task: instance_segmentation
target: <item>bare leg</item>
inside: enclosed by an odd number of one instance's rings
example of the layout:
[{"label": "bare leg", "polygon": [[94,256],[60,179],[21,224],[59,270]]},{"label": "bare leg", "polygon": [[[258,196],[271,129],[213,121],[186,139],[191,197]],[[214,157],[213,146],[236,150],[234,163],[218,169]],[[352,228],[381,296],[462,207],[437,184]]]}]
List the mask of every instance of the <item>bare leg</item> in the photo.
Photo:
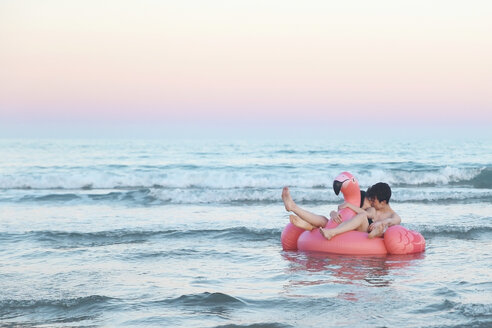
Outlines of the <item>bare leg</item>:
[{"label": "bare leg", "polygon": [[302,229],[310,231],[314,229],[315,227],[307,222],[303,220],[299,217],[291,214],[289,218],[291,223],[297,227],[301,228]]},{"label": "bare leg", "polygon": [[351,219],[343,222],[335,228],[331,229],[320,229],[321,234],[328,240],[341,233],[353,230],[367,232],[368,226],[369,226],[366,213],[359,213]]},{"label": "bare leg", "polygon": [[286,210],[289,211],[294,212],[297,216],[311,225],[317,227],[324,227],[329,220],[324,216],[318,215],[310,212],[299,207],[293,200],[290,194],[288,187],[284,187],[282,193],[282,199],[284,203]]}]

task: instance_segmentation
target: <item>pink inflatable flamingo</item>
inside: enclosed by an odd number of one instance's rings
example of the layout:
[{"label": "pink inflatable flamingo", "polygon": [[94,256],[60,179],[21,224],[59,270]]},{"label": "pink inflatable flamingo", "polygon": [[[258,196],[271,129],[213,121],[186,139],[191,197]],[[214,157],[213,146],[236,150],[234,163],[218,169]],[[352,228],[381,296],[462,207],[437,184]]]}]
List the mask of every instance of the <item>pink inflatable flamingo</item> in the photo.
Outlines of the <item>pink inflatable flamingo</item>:
[{"label": "pink inflatable flamingo", "polygon": [[[350,231],[336,236],[328,240],[323,237],[317,228],[310,231],[306,231],[295,226],[290,223],[284,229],[281,236],[281,241],[284,250],[294,250],[325,252],[338,254],[357,255],[384,255],[388,253],[393,254],[408,254],[421,252],[425,250],[425,240],[421,234],[417,232],[409,230],[399,225],[392,226],[386,230],[384,238],[378,238],[368,239],[368,233],[356,231]],[[335,178],[333,184],[333,188],[337,196],[341,191],[346,201],[356,206],[360,206],[360,188],[357,180],[353,175],[348,172],[344,172]],[[352,210],[348,208],[343,208],[339,213],[343,221],[351,219],[356,213]],[[338,226],[333,220],[329,220],[324,228],[332,228]]]}]

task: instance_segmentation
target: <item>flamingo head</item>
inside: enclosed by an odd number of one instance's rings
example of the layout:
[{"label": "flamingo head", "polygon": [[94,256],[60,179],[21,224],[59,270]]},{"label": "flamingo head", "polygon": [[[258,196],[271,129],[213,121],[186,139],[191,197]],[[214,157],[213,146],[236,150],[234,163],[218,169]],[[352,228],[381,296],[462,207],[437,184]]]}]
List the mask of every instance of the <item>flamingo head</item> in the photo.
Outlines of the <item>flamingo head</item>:
[{"label": "flamingo head", "polygon": [[336,195],[339,195],[340,191],[346,197],[352,194],[360,194],[360,188],[357,180],[351,173],[347,172],[343,172],[338,175],[335,179],[333,183],[333,189]]}]

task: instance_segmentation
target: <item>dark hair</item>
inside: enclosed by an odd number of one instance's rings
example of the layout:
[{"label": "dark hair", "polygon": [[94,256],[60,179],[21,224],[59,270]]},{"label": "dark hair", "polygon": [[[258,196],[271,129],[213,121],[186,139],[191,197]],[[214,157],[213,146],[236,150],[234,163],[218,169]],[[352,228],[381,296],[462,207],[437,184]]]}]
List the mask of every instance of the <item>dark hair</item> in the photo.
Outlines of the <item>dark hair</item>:
[{"label": "dark hair", "polygon": [[364,199],[366,198],[366,192],[361,190],[360,192],[361,198],[360,203],[360,207],[361,209],[364,203]]},{"label": "dark hair", "polygon": [[377,200],[381,202],[385,200],[388,204],[391,197],[391,189],[389,185],[385,183],[381,182],[379,182],[370,187],[367,191],[367,196],[370,200],[376,198]]}]

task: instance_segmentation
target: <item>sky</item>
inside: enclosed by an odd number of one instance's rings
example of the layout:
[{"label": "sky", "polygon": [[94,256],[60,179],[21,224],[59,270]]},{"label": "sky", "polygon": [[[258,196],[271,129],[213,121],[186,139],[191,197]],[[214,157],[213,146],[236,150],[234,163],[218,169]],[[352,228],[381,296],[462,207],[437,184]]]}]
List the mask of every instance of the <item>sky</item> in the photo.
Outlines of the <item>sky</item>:
[{"label": "sky", "polygon": [[114,132],[119,135],[131,130],[133,134],[188,133],[195,130],[254,133],[258,130],[274,132],[345,131],[350,124],[360,130],[408,129],[487,131],[492,125],[492,1],[415,0],[411,1],[353,0],[342,1],[240,0],[183,0],[177,1],[129,0],[56,0],[34,1],[0,0],[0,136],[69,136],[73,134]]}]

